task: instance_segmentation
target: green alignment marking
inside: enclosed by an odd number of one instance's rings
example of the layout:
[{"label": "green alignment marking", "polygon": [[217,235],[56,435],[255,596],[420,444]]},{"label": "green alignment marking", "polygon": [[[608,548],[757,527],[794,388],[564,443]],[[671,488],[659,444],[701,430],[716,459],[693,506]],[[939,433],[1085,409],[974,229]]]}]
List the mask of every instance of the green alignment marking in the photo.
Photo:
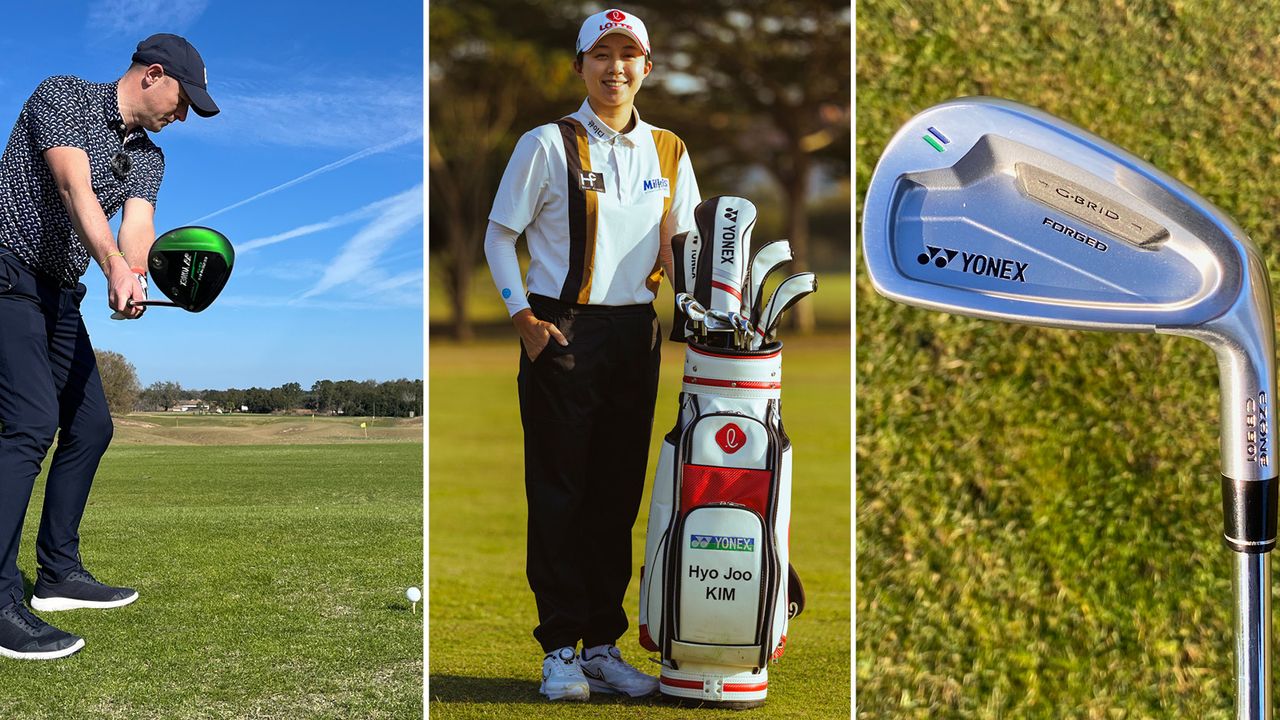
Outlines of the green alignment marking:
[{"label": "green alignment marking", "polygon": [[945,152],[944,148],[930,136],[927,135],[922,137],[929,145],[939,152]]}]

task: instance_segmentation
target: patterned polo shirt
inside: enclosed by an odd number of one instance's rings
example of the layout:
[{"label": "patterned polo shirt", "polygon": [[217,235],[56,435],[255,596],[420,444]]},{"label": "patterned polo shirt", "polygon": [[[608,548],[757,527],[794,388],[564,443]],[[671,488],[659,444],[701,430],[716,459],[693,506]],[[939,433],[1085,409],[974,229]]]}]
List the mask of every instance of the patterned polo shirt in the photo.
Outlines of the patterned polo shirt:
[{"label": "patterned polo shirt", "polygon": [[[88,268],[91,258],[75,231],[42,152],[52,147],[79,147],[89,158],[92,188],[107,219],[113,217],[129,198],[143,198],[155,206],[164,170],[164,154],[141,127],[127,132],[119,108],[116,82],[94,84],[72,76],[54,76],[43,81],[23,106],[0,161],[0,242],[32,268],[67,286],[74,286]],[[112,159],[123,152],[128,161]]]}]

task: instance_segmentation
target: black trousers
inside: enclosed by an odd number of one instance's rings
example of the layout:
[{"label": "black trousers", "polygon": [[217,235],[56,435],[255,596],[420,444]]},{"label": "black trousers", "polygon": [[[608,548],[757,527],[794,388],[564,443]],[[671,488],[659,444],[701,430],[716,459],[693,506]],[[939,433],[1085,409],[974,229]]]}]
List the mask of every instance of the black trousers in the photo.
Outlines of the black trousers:
[{"label": "black trousers", "polygon": [[530,362],[522,347],[518,383],[524,439],[526,497],[528,503],[527,576],[536,601],[540,621],[533,634],[546,653],[582,641],[584,647],[616,642],[629,627],[622,601],[632,573],[631,536],[643,493],[660,365],[660,329],[652,305],[613,307],[574,305],[532,294],[529,302],[536,317],[555,324],[570,343],[561,347],[553,338],[537,358]]},{"label": "black trousers", "polygon": [[57,431],[59,440],[49,471],[35,551],[40,573],[56,581],[80,566],[78,530],[95,472],[112,436],[113,428],[94,354],[79,308],[86,286],[64,287],[34,272],[4,248],[0,247],[0,476],[0,606],[23,599],[24,587],[17,563],[18,546],[24,518],[36,478]]}]

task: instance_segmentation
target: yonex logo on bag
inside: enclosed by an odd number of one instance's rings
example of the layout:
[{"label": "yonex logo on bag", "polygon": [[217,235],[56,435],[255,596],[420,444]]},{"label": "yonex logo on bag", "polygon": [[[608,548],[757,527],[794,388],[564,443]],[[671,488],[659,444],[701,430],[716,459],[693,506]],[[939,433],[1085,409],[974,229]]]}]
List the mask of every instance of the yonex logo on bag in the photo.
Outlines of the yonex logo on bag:
[{"label": "yonex logo on bag", "polygon": [[[927,252],[919,254],[916,261],[923,266],[931,263],[938,268],[947,268],[975,275],[992,277],[1009,281],[1026,282],[1025,273],[1030,264],[1010,259],[967,252],[946,248],[926,245]],[[961,260],[959,268],[953,262],[958,256]]]},{"label": "yonex logo on bag", "polygon": [[693,534],[691,538],[690,549],[698,549],[743,552],[755,552],[755,538],[745,537],[707,535]]},{"label": "yonex logo on bag", "polygon": [[605,193],[604,174],[588,171],[580,171],[580,188],[584,190],[589,190],[601,193]]},{"label": "yonex logo on bag", "polygon": [[717,431],[714,437],[717,444],[726,454],[734,454],[745,446],[747,439],[745,432],[735,423],[730,422]]}]

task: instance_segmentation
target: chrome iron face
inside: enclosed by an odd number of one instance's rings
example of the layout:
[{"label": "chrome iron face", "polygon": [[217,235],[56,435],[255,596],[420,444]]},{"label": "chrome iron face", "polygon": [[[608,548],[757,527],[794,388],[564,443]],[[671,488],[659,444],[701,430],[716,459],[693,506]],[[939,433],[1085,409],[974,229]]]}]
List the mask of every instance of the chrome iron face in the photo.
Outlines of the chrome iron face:
[{"label": "chrome iron face", "polygon": [[1096,136],[1048,114],[1011,102],[988,98],[964,98],[933,107],[912,118],[889,142],[867,188],[863,221],[863,251],[873,286],[884,296],[906,304],[982,318],[1074,329],[1175,334],[1197,338],[1214,348],[1220,369],[1222,473],[1238,481],[1275,478],[1277,461],[1269,430],[1275,385],[1273,323],[1268,275],[1256,248],[1240,227],[1212,204],[1155,167]]}]

